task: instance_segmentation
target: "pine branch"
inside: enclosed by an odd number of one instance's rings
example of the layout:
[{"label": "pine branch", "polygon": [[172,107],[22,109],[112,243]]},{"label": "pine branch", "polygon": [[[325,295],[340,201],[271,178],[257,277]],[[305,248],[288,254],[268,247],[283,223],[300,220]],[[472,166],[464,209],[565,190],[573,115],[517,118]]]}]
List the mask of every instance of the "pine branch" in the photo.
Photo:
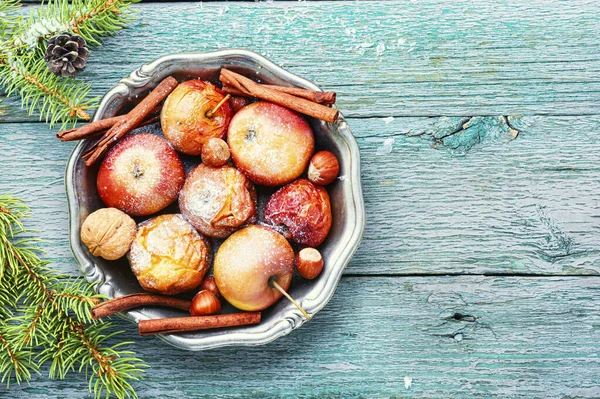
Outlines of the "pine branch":
[{"label": "pine branch", "polygon": [[22,326],[22,333],[21,333],[23,337],[22,342],[24,346],[32,345],[33,346],[39,346],[40,342],[39,338],[40,334],[35,334],[37,333],[36,329],[40,323],[42,319],[42,317],[46,317],[47,302],[43,301],[36,307],[32,307],[28,309],[29,313],[34,310],[34,315],[28,314],[25,319],[29,322],[23,325]]},{"label": "pine branch", "polygon": [[32,352],[27,349],[21,349],[20,351],[14,343],[14,338],[11,339],[6,331],[5,325],[0,330],[0,374],[2,374],[2,383],[6,382],[8,387],[12,378],[19,384],[23,381],[29,381],[31,378],[31,372],[38,372],[39,368],[37,364],[32,361]]},{"label": "pine branch", "polygon": [[[0,85],[6,89],[8,95],[17,94],[22,100],[22,105],[30,115],[38,110],[41,119],[52,125],[60,122],[63,128],[70,124],[74,124],[78,119],[89,120],[88,109],[97,107],[98,98],[87,99],[92,86],[80,80],[60,78],[51,73],[43,59],[47,46],[48,39],[62,32],[70,32],[80,34],[90,45],[99,46],[103,37],[112,35],[132,21],[133,15],[130,5],[139,0],[55,0],[51,0],[30,13],[28,18],[18,17],[5,19],[3,28],[0,21]],[[16,8],[6,6],[7,12]]]},{"label": "pine branch", "polygon": [[[79,364],[79,372],[85,371],[89,379],[89,385],[95,396],[99,398],[106,394],[112,393],[119,398],[136,397],[135,391],[128,380],[138,380],[146,365],[139,359],[132,356],[133,352],[120,350],[120,346],[132,344],[128,342],[123,342],[110,347],[101,346],[105,341],[122,332],[118,331],[104,336],[103,331],[113,327],[104,322],[86,325],[77,321],[65,312],[54,303],[55,309],[63,323],[57,326],[55,333],[61,338],[54,347],[47,348],[40,356],[41,361],[53,360],[50,377],[55,378],[64,378],[68,372],[76,369],[76,364]],[[88,373],[90,367],[92,372]]]},{"label": "pine branch", "polygon": [[18,1],[14,0],[0,0],[0,38],[4,38],[6,34],[6,31],[9,26],[14,23],[15,17],[15,13],[18,11],[19,5]]},{"label": "pine branch", "polygon": [[67,31],[78,34],[85,38],[87,42],[93,45],[100,45],[103,37],[109,36],[122,29],[133,20],[133,13],[130,6],[140,0],[52,0],[47,3],[45,7],[41,7],[31,14],[28,20],[16,31],[14,42],[17,46],[28,45],[30,49],[35,49],[39,43],[59,33]]},{"label": "pine branch", "polygon": [[63,79],[51,73],[43,59],[23,61],[17,58],[8,58],[4,60],[0,58],[0,85],[4,87],[8,96],[16,92],[22,98],[22,107],[27,109],[28,113],[32,114],[37,108],[41,114],[41,118],[52,125],[59,121],[72,119],[76,116],[84,120],[89,120],[90,116],[85,110],[95,104],[95,100],[85,100],[91,90],[90,85],[77,80],[69,80]]},{"label": "pine branch", "polygon": [[[47,267],[47,262],[39,258],[39,249],[34,245],[36,241],[30,238],[18,240],[19,235],[31,233],[23,227],[21,219],[29,214],[29,209],[20,201],[5,195],[0,195],[0,263],[5,265],[3,274],[0,280],[0,301],[9,305],[13,310],[0,318],[0,373],[5,381],[29,381],[32,371],[36,373],[43,364],[50,362],[50,378],[63,378],[71,371],[87,372],[91,392],[97,397],[114,395],[118,398],[137,397],[130,381],[138,380],[146,365],[130,351],[120,348],[129,342],[107,346],[107,341],[121,332],[105,333],[113,327],[110,323],[93,321],[89,310],[100,298],[83,279],[62,281],[59,274]],[[4,292],[7,300],[2,299]]]},{"label": "pine branch", "polygon": [[8,290],[4,287],[0,287],[0,320],[5,320],[11,317],[13,317],[13,313],[11,309],[16,309],[17,299],[12,291]]}]

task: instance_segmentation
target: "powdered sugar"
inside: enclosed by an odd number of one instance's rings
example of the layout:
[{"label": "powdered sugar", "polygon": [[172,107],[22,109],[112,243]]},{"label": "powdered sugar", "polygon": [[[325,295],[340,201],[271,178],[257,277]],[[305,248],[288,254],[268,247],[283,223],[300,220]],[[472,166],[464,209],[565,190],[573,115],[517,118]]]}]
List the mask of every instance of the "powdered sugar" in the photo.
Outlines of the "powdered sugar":
[{"label": "powdered sugar", "polygon": [[388,154],[392,152],[393,146],[395,140],[392,136],[392,138],[387,138],[383,141],[383,145],[377,149],[376,153],[377,155],[381,155]]},{"label": "powdered sugar", "polygon": [[208,245],[197,231],[179,215],[170,214],[156,217],[140,224],[128,257],[132,269],[144,289],[169,294],[174,294],[190,290],[198,286],[209,267],[209,249]]},{"label": "powdered sugar", "polygon": [[216,186],[218,185],[214,182],[204,180],[201,188],[192,186],[190,193],[186,196],[187,208],[196,216],[201,218],[210,223],[210,222],[218,213],[222,206],[222,201],[219,200],[222,195],[222,188]]},{"label": "powdered sugar", "polygon": [[221,246],[215,259],[215,277],[220,291],[232,305],[248,310],[254,309],[259,310],[269,306],[279,298],[281,294],[269,288],[269,281],[272,277],[286,290],[289,285],[293,276],[294,253],[289,243],[280,235],[267,228],[253,225],[240,230],[229,237]]},{"label": "powdered sugar", "polygon": [[174,201],[185,180],[185,172],[179,156],[165,140],[152,134],[137,134],[124,139],[113,148],[102,163],[97,176],[97,184],[98,192],[103,202],[109,207],[115,207],[131,215],[148,215],[159,211],[163,209]]},{"label": "powdered sugar", "polygon": [[202,163],[189,173],[187,180],[180,194],[179,201],[180,209],[183,215],[197,230],[206,235],[212,237],[222,238],[227,236],[256,215],[256,193],[253,186],[242,173],[233,167],[227,166],[214,168]]}]

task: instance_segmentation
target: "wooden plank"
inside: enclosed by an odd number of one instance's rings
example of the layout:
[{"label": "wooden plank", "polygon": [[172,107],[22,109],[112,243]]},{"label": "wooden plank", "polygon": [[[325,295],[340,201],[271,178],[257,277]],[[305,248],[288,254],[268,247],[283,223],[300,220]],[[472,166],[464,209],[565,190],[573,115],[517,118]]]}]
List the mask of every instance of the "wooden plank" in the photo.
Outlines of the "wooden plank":
[{"label": "wooden plank", "polygon": [[[482,118],[356,118],[347,120],[359,142],[362,159],[362,176],[368,223],[363,242],[346,272],[352,274],[445,274],[470,273],[503,274],[520,273],[543,274],[598,274],[600,270],[600,205],[598,201],[600,164],[600,116],[578,117],[554,117],[528,116],[519,118],[490,117]],[[72,270],[72,259],[68,242],[66,206],[63,183],[64,167],[73,145],[56,141],[52,132],[44,124],[3,124],[0,139],[0,191],[13,191],[29,202],[34,209],[30,227],[42,230],[42,237],[48,240],[49,257],[64,271]]]},{"label": "wooden plank", "polygon": [[[193,3],[141,4],[134,7],[140,11],[138,22],[94,51],[83,78],[93,83],[94,94],[100,95],[135,68],[161,55],[181,51],[207,51],[231,47],[249,48],[263,54],[291,71],[314,81],[325,88],[338,91],[339,106],[348,116],[450,116],[504,114],[547,114],[558,115],[597,114],[600,110],[600,45],[597,39],[600,35],[600,10],[593,1],[580,0],[565,2],[536,0],[505,3],[488,0],[475,3],[462,1],[440,3],[432,0],[418,1],[356,2]],[[0,121],[23,120],[23,115],[12,105],[8,105]]]},{"label": "wooden plank", "polygon": [[[265,346],[222,349],[196,353],[185,352],[171,347],[155,338],[137,337],[133,324],[118,322],[128,332],[126,336],[137,343],[132,348],[151,364],[144,381],[135,385],[141,398],[262,398],[266,397],[297,398],[523,398],[596,398],[600,396],[599,366],[600,277],[525,278],[524,277],[448,277],[344,278],[330,304],[309,323],[287,336]],[[86,383],[83,377],[71,376],[66,381],[48,381],[46,371],[43,377],[37,377],[30,387],[13,385],[6,397],[55,398],[59,391],[61,397],[83,397]]]},{"label": "wooden plank", "polygon": [[[372,269],[408,273],[538,273],[543,274],[598,273],[600,264],[600,212],[596,184],[599,175],[600,149],[597,134],[600,123],[599,117],[533,117],[511,118],[510,127],[503,118],[467,118],[395,119],[386,126],[386,120],[368,119],[365,125],[355,123],[360,138],[368,225],[364,243],[348,271],[369,273]],[[469,120],[467,129],[452,134],[465,120]],[[515,128],[519,133],[514,140]]]}]

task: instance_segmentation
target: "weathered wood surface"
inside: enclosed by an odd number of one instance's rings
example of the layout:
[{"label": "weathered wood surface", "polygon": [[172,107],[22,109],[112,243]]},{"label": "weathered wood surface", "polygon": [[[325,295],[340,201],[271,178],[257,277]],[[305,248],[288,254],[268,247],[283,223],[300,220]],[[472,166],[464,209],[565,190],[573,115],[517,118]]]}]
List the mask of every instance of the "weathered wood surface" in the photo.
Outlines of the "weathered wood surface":
[{"label": "weathered wood surface", "polygon": [[[600,9],[594,0],[559,1],[525,0],[513,2],[498,2],[493,0],[442,2],[431,0],[369,2],[179,3],[151,3],[134,6],[140,11],[138,22],[102,47],[93,51],[88,68],[82,77],[93,82],[94,93],[100,95],[137,67],[161,55],[182,51],[206,51],[230,47],[248,48],[263,54],[291,71],[314,81],[325,88],[337,90],[340,109],[350,116],[467,116],[497,114],[546,114],[573,115],[596,114],[600,112],[600,42]],[[23,114],[10,106],[0,120],[23,120]]]},{"label": "weathered wood surface", "polygon": [[[363,242],[331,302],[314,320],[292,334],[266,346],[186,353],[151,338],[138,338],[131,323],[117,322],[135,342],[134,350],[152,365],[145,381],[135,385],[141,398],[260,397],[596,398],[600,396],[599,337],[600,277],[600,161],[600,10],[595,1],[448,2],[409,0],[382,2],[162,3],[138,4],[139,21],[94,52],[83,78],[89,80],[99,96],[119,79],[154,57],[177,51],[204,51],[228,47],[244,47],[260,52],[291,71],[338,92],[339,104],[358,140],[362,157],[363,181],[368,223]],[[49,256],[63,273],[79,274],[69,249],[63,171],[73,144],[57,144],[51,129],[27,116],[8,99],[0,116],[0,126],[0,191],[14,191],[34,208],[28,226],[40,229]],[[27,387],[0,388],[0,397],[87,398],[85,378],[75,375],[62,382],[48,381],[46,373]],[[449,276],[445,274],[482,274],[507,276]]]},{"label": "weathered wood surface", "polygon": [[[344,278],[332,301],[314,320],[288,336],[262,347],[222,349],[197,353],[184,352],[157,342],[155,338],[141,338],[132,333],[126,334],[137,343],[132,347],[151,364],[144,381],[136,385],[141,398],[424,398],[596,398],[600,396],[599,380],[600,322],[600,277],[576,278],[569,277],[547,278],[454,276],[423,278],[408,277]],[[30,387],[13,388],[4,397],[67,398],[86,398],[84,377],[73,376],[62,383],[39,378]],[[121,322],[122,327],[132,331],[131,325]]]},{"label": "weathered wood surface", "polygon": [[[466,273],[503,274],[520,273],[543,274],[598,274],[600,270],[600,181],[600,116],[578,117],[548,117],[533,116],[513,119],[508,123],[501,117],[475,118],[440,118],[348,119],[358,140],[362,157],[362,177],[367,216],[367,227],[362,245],[345,272],[352,274],[453,274]],[[5,124],[0,139],[1,190],[13,191],[29,201],[35,211],[29,225],[42,231],[42,236],[48,240],[49,255],[64,271],[73,272],[67,229],[68,220],[63,181],[64,166],[74,144],[58,142],[46,125],[34,124]],[[466,122],[467,128],[454,134]]]}]

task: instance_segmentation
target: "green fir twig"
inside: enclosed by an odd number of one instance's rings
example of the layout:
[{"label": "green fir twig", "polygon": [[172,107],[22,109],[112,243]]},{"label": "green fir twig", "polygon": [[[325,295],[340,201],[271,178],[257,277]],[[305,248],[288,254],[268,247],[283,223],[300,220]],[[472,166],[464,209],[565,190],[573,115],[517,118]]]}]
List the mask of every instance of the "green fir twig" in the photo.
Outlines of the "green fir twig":
[{"label": "green fir twig", "polygon": [[47,46],[48,39],[62,32],[76,33],[84,38],[89,45],[100,46],[102,38],[112,35],[132,21],[133,15],[130,5],[139,0],[51,0],[34,9],[27,18],[16,12],[19,2],[0,0],[0,85],[6,92],[8,96],[13,95],[20,97],[22,105],[30,115],[38,111],[41,119],[52,125],[59,123],[64,127],[79,120],[90,120],[88,110],[97,106],[99,98],[88,98],[92,86],[84,80],[58,77],[49,72],[43,59]]},{"label": "green fir twig", "polygon": [[122,347],[132,344],[124,341],[110,346],[108,340],[113,339],[122,332],[114,330],[110,322],[94,321],[89,310],[102,297],[94,293],[92,287],[82,279],[70,280],[48,267],[48,262],[40,258],[36,240],[28,237],[33,233],[23,227],[22,219],[28,216],[29,210],[21,201],[8,195],[0,195],[0,277],[0,305],[3,309],[0,314],[0,374],[4,383],[29,381],[33,373],[39,373],[43,366],[49,363],[49,377],[63,379],[71,372],[86,372],[90,390],[96,398],[114,396],[118,398],[133,398],[137,396],[131,383],[141,378],[142,371],[147,365],[132,352]]}]

